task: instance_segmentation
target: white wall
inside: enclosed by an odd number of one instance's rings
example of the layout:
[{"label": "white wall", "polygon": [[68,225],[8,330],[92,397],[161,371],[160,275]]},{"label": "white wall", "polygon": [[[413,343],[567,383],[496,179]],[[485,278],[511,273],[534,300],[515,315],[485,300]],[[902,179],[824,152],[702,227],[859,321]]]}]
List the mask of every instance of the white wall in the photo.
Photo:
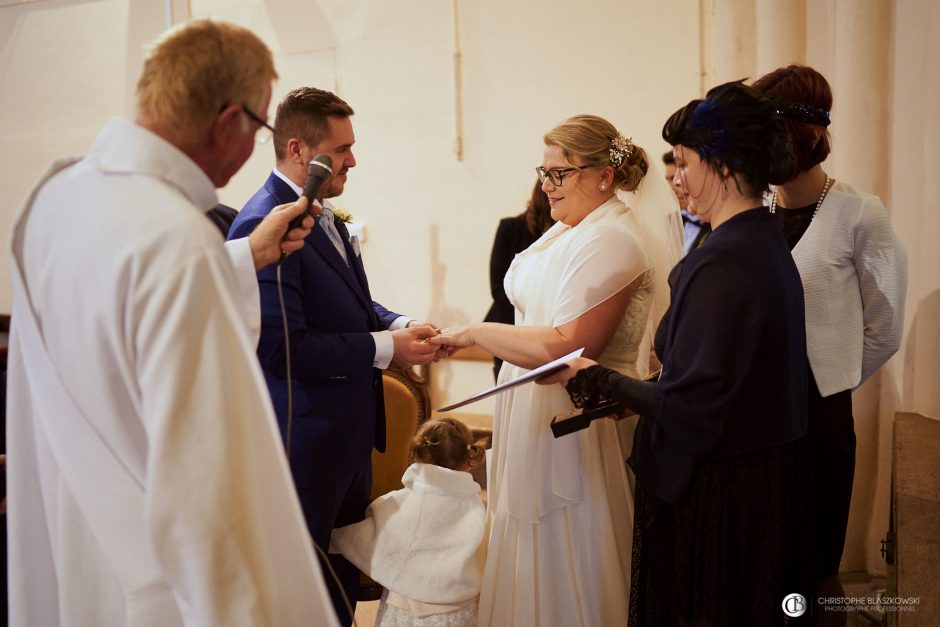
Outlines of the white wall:
[{"label": "white wall", "polygon": [[[523,211],[541,157],[543,133],[566,116],[588,112],[604,115],[657,159],[665,147],[658,134],[665,117],[698,92],[698,2],[685,0],[665,10],[653,2],[596,2],[578,6],[562,0],[531,1],[459,0],[456,21],[451,0],[344,1],[234,0],[191,0],[191,14],[229,20],[251,28],[273,49],[281,79],[275,88],[274,101],[296,86],[312,85],[336,91],[354,107],[358,164],[339,203],[366,226],[365,257],[374,297],[396,310],[446,326],[480,320],[489,306],[488,257],[498,219]],[[6,167],[0,169],[0,236],[6,239],[9,221],[31,184],[51,160],[64,154],[82,154],[110,115],[133,115],[133,91],[145,44],[167,26],[164,3],[152,0],[46,1],[0,8],[0,135]],[[238,207],[258,188],[274,160],[271,146],[262,146],[219,196],[224,203]],[[456,370],[445,366],[439,370],[437,390],[447,389],[441,401],[475,391],[492,381],[486,366]],[[460,25],[463,160],[456,159],[455,22]],[[10,311],[11,290],[5,254],[0,261],[0,311]],[[486,400],[475,411],[491,411]]]}]

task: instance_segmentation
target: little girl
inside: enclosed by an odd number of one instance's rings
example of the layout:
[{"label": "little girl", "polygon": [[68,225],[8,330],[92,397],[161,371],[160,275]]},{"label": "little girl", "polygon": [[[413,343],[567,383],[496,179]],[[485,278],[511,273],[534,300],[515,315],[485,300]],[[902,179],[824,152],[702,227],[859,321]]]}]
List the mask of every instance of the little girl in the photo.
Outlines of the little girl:
[{"label": "little girl", "polygon": [[468,472],[482,463],[485,452],[483,444],[473,442],[468,427],[454,418],[444,417],[428,421],[420,427],[412,442],[411,463],[402,478],[404,488],[379,497],[368,506],[365,521],[333,530],[330,552],[339,552],[385,588],[376,618],[376,627],[430,626],[467,627],[476,625],[482,568],[479,551],[484,531],[484,507],[478,495],[481,489]]}]

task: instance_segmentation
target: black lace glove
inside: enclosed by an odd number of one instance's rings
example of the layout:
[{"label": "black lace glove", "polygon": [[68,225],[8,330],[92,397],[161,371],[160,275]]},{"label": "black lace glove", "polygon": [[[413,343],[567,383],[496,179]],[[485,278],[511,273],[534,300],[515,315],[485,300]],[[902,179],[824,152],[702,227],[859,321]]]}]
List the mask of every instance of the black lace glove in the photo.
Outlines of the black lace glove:
[{"label": "black lace glove", "polygon": [[596,365],[579,371],[565,386],[573,403],[577,408],[593,407],[604,401],[610,400],[618,402],[636,412],[645,415],[654,416],[656,411],[655,402],[655,382],[643,381],[625,376],[613,370]]},{"label": "black lace glove", "polygon": [[579,408],[596,406],[605,400],[609,399],[610,385],[609,381],[611,373],[619,374],[598,364],[581,370],[566,383],[566,389],[574,405]]}]

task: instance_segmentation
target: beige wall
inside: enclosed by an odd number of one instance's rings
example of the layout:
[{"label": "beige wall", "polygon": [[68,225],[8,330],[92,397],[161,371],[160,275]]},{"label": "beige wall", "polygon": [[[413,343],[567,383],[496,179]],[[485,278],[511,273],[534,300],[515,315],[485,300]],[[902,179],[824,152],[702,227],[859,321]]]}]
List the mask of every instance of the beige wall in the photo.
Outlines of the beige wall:
[{"label": "beige wall", "polygon": [[[498,219],[522,211],[541,158],[541,133],[569,114],[592,112],[608,117],[656,159],[665,148],[658,134],[666,115],[719,81],[752,76],[797,59],[814,65],[830,78],[837,96],[833,114],[834,154],[827,166],[832,174],[882,195],[909,253],[911,276],[904,347],[879,378],[855,395],[860,465],[845,567],[884,571],[877,548],[887,524],[891,419],[897,409],[940,418],[940,224],[936,149],[940,135],[940,44],[929,34],[940,32],[940,11],[931,0],[821,0],[782,3],[774,0],[682,0],[665,4],[639,0],[602,2],[470,0],[449,0],[325,0],[302,2],[275,0],[173,0],[171,19],[207,15],[238,22],[255,30],[275,51],[282,79],[275,89],[275,99],[294,86],[312,84],[337,91],[354,106],[358,164],[339,203],[366,226],[365,256],[375,297],[392,308],[445,325],[479,321],[489,305],[487,259]],[[82,153],[110,115],[131,115],[133,87],[145,44],[168,24],[165,5],[153,0],[41,1],[0,7],[0,129],[5,167],[0,168],[0,237],[31,183],[55,156]],[[223,202],[239,207],[260,184],[274,160],[269,147],[261,147],[221,195]],[[439,400],[455,399],[491,383],[491,372],[484,366],[474,369],[441,368]],[[456,158],[455,32],[460,38],[462,160]],[[0,311],[10,310],[10,282],[5,255],[0,262]]]}]

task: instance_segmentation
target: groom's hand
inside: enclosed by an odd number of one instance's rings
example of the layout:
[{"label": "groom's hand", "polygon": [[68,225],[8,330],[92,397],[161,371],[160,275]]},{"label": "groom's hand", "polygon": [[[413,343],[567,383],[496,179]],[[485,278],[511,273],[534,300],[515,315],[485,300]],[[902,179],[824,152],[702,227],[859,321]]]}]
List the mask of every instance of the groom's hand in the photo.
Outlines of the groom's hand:
[{"label": "groom's hand", "polygon": [[465,326],[461,327],[454,327],[442,330],[439,334],[427,341],[438,347],[438,359],[451,356],[461,348],[472,346],[476,343],[471,334],[472,326]]},{"label": "groom's hand", "polygon": [[438,334],[438,330],[430,325],[409,325],[408,327],[391,332],[394,344],[394,351],[392,361],[403,367],[407,368],[416,365],[424,365],[432,362],[436,356],[438,347],[431,344],[425,340]]},{"label": "groom's hand", "polygon": [[422,321],[410,320],[406,326],[409,328],[424,326],[432,327],[436,334],[440,334],[441,330],[438,326],[430,322]]},{"label": "groom's hand", "polygon": [[[436,353],[433,359],[434,362],[438,362],[442,359],[452,356],[458,349],[457,347],[449,346],[442,346],[438,345]],[[407,326],[409,327],[418,326],[431,326],[435,331],[435,335],[441,334],[442,332],[439,326],[429,322],[410,321]]]}]

